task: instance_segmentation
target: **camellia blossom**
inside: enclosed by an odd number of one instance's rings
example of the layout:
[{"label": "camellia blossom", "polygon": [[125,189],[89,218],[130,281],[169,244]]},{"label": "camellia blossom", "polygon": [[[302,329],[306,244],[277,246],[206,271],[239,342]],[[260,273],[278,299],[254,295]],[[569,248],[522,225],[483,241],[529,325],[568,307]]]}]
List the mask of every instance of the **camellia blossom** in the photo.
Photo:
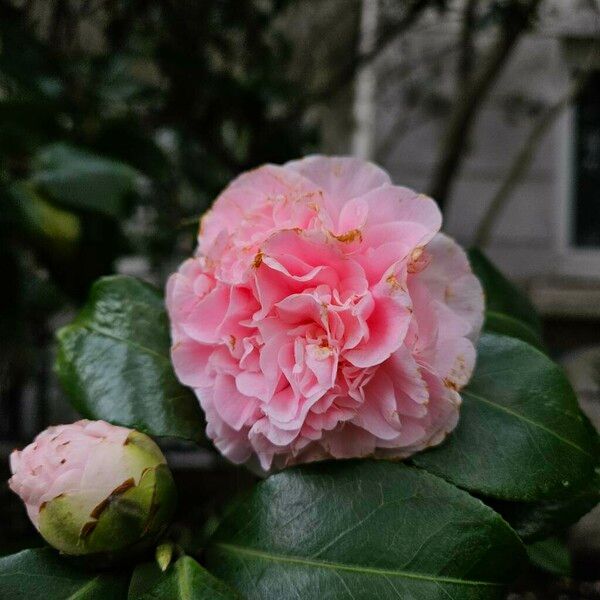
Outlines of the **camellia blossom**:
[{"label": "camellia blossom", "polygon": [[83,420],[70,424],[50,427],[38,435],[35,440],[21,451],[15,449],[10,458],[11,476],[8,486],[23,500],[31,521],[41,534],[51,545],[67,554],[80,555],[103,553],[107,555],[140,547],[145,542],[152,543],[168,524],[175,505],[175,487],[164,457],[158,446],[147,436],[139,432],[102,421]]},{"label": "camellia blossom", "polygon": [[222,192],[201,222],[196,255],[183,263],[167,284],[167,304],[172,326],[172,358],[179,380],[194,389],[207,417],[207,433],[224,456],[239,464],[257,455],[263,469],[322,459],[372,456],[401,458],[440,442],[457,425],[461,388],[468,382],[475,363],[475,344],[483,321],[483,293],[462,248],[440,232],[441,215],[433,199],[393,184],[381,168],[356,158],[313,156],[281,165],[266,165],[238,177]]}]

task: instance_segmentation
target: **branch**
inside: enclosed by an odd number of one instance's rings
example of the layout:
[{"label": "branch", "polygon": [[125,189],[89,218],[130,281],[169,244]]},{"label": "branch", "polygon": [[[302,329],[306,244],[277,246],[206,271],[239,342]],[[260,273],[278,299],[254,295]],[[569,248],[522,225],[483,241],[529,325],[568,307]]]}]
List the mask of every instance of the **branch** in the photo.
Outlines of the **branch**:
[{"label": "branch", "polygon": [[310,103],[319,102],[328,99],[341,88],[353,80],[355,76],[362,67],[376,59],[397,37],[415,23],[418,18],[431,2],[431,0],[412,0],[407,8],[405,13],[402,18],[379,37],[372,51],[357,55],[355,59],[338,72],[330,81],[320,89],[308,94],[304,97],[303,107]]},{"label": "branch", "polygon": [[452,183],[463,161],[470,133],[482,103],[507,60],[524,30],[529,26],[530,19],[535,13],[541,0],[529,0],[524,3],[519,0],[513,0],[506,9],[507,13],[504,17],[498,37],[485,58],[479,72],[474,75],[464,92],[460,93],[449,121],[433,175],[429,195],[436,199],[441,208],[450,194]]},{"label": "branch", "polygon": [[468,85],[473,69],[474,64],[475,52],[473,41],[473,36],[476,19],[476,11],[479,0],[466,0],[463,10],[462,26],[459,46],[460,52],[457,69],[457,79],[460,86]]},{"label": "branch", "polygon": [[580,93],[589,79],[592,71],[591,69],[587,68],[581,71],[565,94],[554,104],[546,109],[532,128],[528,137],[514,159],[502,184],[491,201],[479,225],[474,238],[474,246],[483,247],[489,243],[495,223],[510,196],[529,169],[539,144],[549,129],[563,111]]}]

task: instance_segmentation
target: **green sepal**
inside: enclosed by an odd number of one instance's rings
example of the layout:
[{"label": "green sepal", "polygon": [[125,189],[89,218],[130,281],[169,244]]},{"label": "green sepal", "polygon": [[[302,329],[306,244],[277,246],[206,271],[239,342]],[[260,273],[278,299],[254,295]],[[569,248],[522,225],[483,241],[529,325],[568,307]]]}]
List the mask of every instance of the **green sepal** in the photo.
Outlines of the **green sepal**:
[{"label": "green sepal", "polygon": [[155,553],[155,559],[160,571],[164,573],[168,568],[173,558],[174,548],[174,544],[171,542],[166,542],[161,544],[156,548]]},{"label": "green sepal", "polygon": [[81,540],[82,515],[89,505],[84,494],[60,495],[50,501],[43,504],[39,511],[37,527],[41,535],[50,545],[64,553],[71,555],[85,554],[86,550]]},{"label": "green sepal", "polygon": [[40,512],[39,529],[43,537],[52,545],[66,554],[77,556],[86,555],[105,555],[103,562],[111,562],[118,559],[125,552],[130,553],[134,547],[136,553],[147,548],[154,543],[167,526],[175,508],[176,496],[175,486],[169,469],[164,463],[145,469],[138,483],[126,482],[111,494],[106,501],[95,507],[91,514],[82,519],[81,508],[84,498],[76,494],[58,497],[47,503]]},{"label": "green sepal", "polygon": [[143,474],[138,484],[121,493],[114,494],[109,497],[105,507],[95,522],[90,520],[91,530],[89,534],[82,528],[82,538],[89,552],[115,552],[128,547],[144,537],[145,530],[148,526],[151,516],[153,499],[155,491],[156,469],[147,469]]},{"label": "green sepal", "polygon": [[127,438],[126,443],[130,448],[132,447],[139,448],[150,460],[146,466],[152,466],[155,464],[166,463],[164,456],[158,445],[147,435],[133,429]]}]

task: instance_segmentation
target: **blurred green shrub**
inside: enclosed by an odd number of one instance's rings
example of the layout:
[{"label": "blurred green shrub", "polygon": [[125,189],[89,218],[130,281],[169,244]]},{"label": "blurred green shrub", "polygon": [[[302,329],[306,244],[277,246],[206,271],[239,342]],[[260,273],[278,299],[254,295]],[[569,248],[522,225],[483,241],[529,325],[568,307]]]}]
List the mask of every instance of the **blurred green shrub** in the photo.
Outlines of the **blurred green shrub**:
[{"label": "blurred green shrub", "polygon": [[[82,0],[17,2],[0,0],[0,234],[2,241],[0,268],[8,294],[3,293],[0,308],[0,439],[22,436],[19,404],[25,387],[36,376],[35,388],[41,406],[46,400],[49,372],[48,346],[51,334],[50,318],[62,309],[79,306],[95,278],[114,271],[115,260],[128,255],[142,256],[150,277],[161,283],[164,269],[192,249],[198,218],[222,186],[238,172],[266,161],[283,161],[308,151],[315,135],[302,123],[296,90],[286,76],[289,47],[276,21],[285,9],[287,1],[219,0],[187,2],[124,0],[97,2]],[[35,430],[45,425],[43,408],[37,412],[40,422],[28,424]]]}]

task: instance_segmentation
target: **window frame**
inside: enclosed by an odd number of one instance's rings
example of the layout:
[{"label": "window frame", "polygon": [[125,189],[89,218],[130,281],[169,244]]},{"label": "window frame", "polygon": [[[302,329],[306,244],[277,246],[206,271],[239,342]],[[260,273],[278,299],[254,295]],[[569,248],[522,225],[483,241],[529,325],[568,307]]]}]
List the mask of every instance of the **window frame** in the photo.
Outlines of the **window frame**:
[{"label": "window frame", "polygon": [[574,222],[576,195],[575,191],[577,173],[575,168],[577,136],[577,108],[575,104],[571,104],[564,111],[560,119],[558,127],[559,150],[558,155],[558,191],[557,196],[559,200],[556,214],[557,248],[558,257],[557,268],[560,274],[570,276],[600,278],[600,245],[596,248],[585,248],[576,245],[574,241]]}]

